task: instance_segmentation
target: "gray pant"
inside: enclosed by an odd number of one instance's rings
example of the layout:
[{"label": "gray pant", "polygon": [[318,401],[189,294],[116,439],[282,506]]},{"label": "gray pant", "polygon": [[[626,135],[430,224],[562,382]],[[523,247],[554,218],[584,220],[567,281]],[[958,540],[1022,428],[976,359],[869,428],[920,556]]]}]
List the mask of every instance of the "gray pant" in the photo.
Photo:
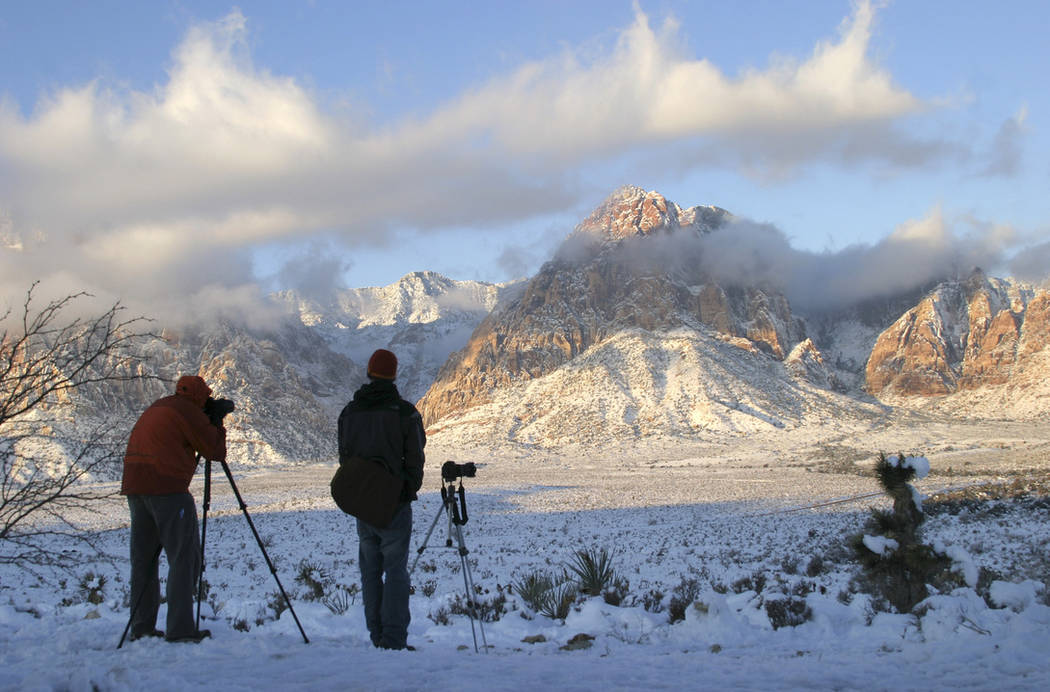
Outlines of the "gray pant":
[{"label": "gray pant", "polygon": [[409,601],[410,585],[407,563],[412,524],[412,513],[411,504],[406,502],[397,509],[389,527],[380,529],[360,520],[356,521],[359,540],[359,560],[362,579],[362,593],[367,627],[374,645],[386,648],[404,649],[407,643],[407,632],[410,621]]},{"label": "gray pant", "polygon": [[192,635],[197,631],[193,605],[201,561],[198,525],[195,502],[190,492],[164,495],[127,495],[131,519],[130,544],[131,574],[131,602],[133,609],[138,602],[131,623],[131,636],[136,637],[150,633],[155,628],[160,603],[158,570],[159,554],[163,547],[168,563],[166,594],[167,603],[166,638],[173,639]]}]

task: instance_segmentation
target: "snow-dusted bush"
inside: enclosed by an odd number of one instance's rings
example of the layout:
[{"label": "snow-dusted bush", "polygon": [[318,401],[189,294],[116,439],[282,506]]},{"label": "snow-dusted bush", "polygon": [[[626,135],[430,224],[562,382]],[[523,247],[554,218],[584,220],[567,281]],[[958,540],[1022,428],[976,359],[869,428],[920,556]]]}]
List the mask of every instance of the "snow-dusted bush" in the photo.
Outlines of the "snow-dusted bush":
[{"label": "snow-dusted bush", "polygon": [[93,571],[89,571],[80,578],[78,584],[78,594],[83,601],[93,605],[98,605],[104,602],[105,598],[105,587],[107,583],[107,579],[105,575],[100,573],[97,574]]},{"label": "snow-dusted bush", "polygon": [[928,585],[944,586],[959,585],[959,577],[952,572],[953,560],[944,548],[938,550],[921,542],[921,525],[924,520],[921,497],[909,481],[924,477],[929,473],[929,463],[923,456],[890,456],[880,453],[875,472],[881,487],[893,500],[893,509],[889,511],[874,509],[863,531],[853,536],[850,542],[862,570],[856,579],[859,587],[902,613],[908,612],[929,595]]},{"label": "snow-dusted bush", "polygon": [[312,601],[322,601],[325,597],[326,587],[330,581],[323,569],[318,565],[304,558],[298,564],[295,582],[304,587],[306,592],[302,595],[303,600]]},{"label": "snow-dusted bush", "polygon": [[792,596],[781,598],[765,598],[764,605],[767,615],[774,630],[784,627],[794,627],[802,624],[812,618],[812,610],[804,598],[799,598]]},{"label": "snow-dusted bush", "polygon": [[683,577],[679,584],[674,589],[668,607],[668,617],[671,624],[684,620],[686,616],[686,609],[696,601],[700,594],[701,590],[700,582],[694,578]]},{"label": "snow-dusted bush", "polygon": [[553,587],[555,580],[549,572],[543,571],[535,571],[527,574],[519,580],[512,584],[512,591],[520,597],[526,606],[537,613],[542,610],[547,596]]}]

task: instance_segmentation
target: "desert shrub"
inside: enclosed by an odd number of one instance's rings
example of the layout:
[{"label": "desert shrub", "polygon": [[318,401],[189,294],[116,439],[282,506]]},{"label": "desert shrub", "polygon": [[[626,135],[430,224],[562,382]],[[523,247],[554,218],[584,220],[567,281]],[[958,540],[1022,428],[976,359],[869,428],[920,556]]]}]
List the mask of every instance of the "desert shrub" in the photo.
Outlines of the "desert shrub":
[{"label": "desert shrub", "polygon": [[754,591],[760,594],[764,589],[767,582],[767,578],[765,574],[761,572],[756,572],[732,582],[731,587],[734,593],[740,594],[746,591]]},{"label": "desert shrub", "polygon": [[664,593],[656,589],[651,589],[642,596],[641,601],[643,607],[647,612],[658,613],[664,611]]},{"label": "desert shrub", "polygon": [[451,612],[448,606],[443,605],[428,613],[428,618],[437,625],[442,626],[447,626],[451,624]]},{"label": "desert shrub", "polygon": [[785,598],[765,599],[764,607],[774,630],[784,627],[794,627],[804,623],[812,618],[812,611],[804,599],[790,596]]},{"label": "desert shrub", "polygon": [[549,572],[543,571],[536,571],[527,574],[511,586],[513,592],[519,596],[529,608],[536,612],[540,612],[546,600],[548,592],[553,588],[555,580]]},{"label": "desert shrub", "polygon": [[814,555],[807,564],[805,571],[806,576],[811,577],[816,577],[823,573],[826,569],[823,557],[820,555]]},{"label": "desert shrub", "polygon": [[341,615],[346,613],[356,600],[356,596],[359,592],[359,586],[355,583],[348,586],[342,585],[338,586],[332,593],[324,597],[321,601],[334,615]]},{"label": "desert shrub", "polygon": [[105,598],[104,591],[107,581],[105,575],[101,574],[96,575],[92,570],[81,577],[78,583],[78,593],[83,600],[93,605],[98,605],[104,602]]},{"label": "desert shrub", "polygon": [[608,605],[619,606],[624,602],[629,592],[630,585],[628,579],[617,577],[612,580],[611,585],[605,589],[602,595],[604,600]]},{"label": "desert shrub", "polygon": [[309,601],[320,601],[324,600],[326,586],[330,581],[320,566],[303,559],[298,563],[295,581],[306,589],[302,599]]},{"label": "desert shrub", "polygon": [[468,601],[463,595],[457,594],[449,605],[449,613],[455,615],[466,615],[485,622],[496,622],[506,613],[506,594],[500,589],[497,593],[486,599],[477,597]]},{"label": "desert shrub", "polygon": [[[269,619],[278,620],[282,614],[288,607],[287,601],[279,590],[268,593],[266,604],[266,614],[256,620],[256,624],[260,625]],[[272,617],[268,614],[272,612]]]},{"label": "desert shrub", "polygon": [[689,606],[696,601],[700,593],[701,589],[699,581],[694,578],[683,577],[680,583],[674,588],[668,605],[669,621],[672,624],[684,620],[686,611]]},{"label": "desert shrub", "polygon": [[615,576],[608,550],[604,549],[577,550],[567,567],[569,571],[576,575],[580,590],[590,596],[602,595],[612,583]]},{"label": "desert shrub", "polygon": [[575,602],[578,591],[577,585],[569,580],[550,588],[539,612],[543,615],[552,619],[565,619],[568,615],[572,606]]}]

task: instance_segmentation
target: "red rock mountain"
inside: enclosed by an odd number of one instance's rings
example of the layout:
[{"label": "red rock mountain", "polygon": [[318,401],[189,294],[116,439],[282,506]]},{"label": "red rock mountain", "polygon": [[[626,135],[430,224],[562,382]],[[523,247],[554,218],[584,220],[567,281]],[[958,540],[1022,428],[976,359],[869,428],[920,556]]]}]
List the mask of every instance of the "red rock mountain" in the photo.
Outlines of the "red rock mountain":
[{"label": "red rock mountain", "polygon": [[548,374],[596,344],[625,329],[638,328],[655,331],[686,327],[706,327],[781,360],[804,336],[802,323],[792,315],[785,296],[762,288],[721,286],[696,273],[695,265],[675,255],[675,239],[713,232],[730,216],[725,210],[711,206],[683,209],[658,193],[627,186],[617,191],[574,229],[555,258],[524,286],[519,296],[501,305],[480,324],[464,348],[451,356],[418,406],[428,423],[488,402],[496,390]]},{"label": "red rock mountain", "polygon": [[865,371],[866,389],[879,397],[910,396],[942,396],[961,391],[1006,384],[1050,343],[1050,296],[1047,292],[988,277],[978,270],[965,280],[942,283],[880,335],[875,343]]}]

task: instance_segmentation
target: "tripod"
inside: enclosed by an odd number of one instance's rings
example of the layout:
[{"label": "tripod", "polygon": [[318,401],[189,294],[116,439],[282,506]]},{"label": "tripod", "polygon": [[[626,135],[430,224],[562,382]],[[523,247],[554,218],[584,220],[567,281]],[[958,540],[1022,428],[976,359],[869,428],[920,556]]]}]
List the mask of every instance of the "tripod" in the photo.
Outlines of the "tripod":
[{"label": "tripod", "polygon": [[[308,644],[309,640],[278,577],[276,569],[269,557],[232,476],[228,463],[223,459],[220,462],[240,507],[282,596],[304,640]],[[207,524],[207,516],[210,505],[211,465],[211,460],[206,460],[203,502],[201,538],[201,566],[198,585],[197,618],[197,629],[200,630],[201,604],[204,588],[205,556],[205,544]]]},{"label": "tripod", "polygon": [[467,558],[468,553],[463,536],[462,527],[468,520],[465,492],[461,476],[458,490],[454,486],[454,481],[443,476],[441,491],[442,503],[421,545],[417,550],[417,555],[409,572],[411,577],[443,512],[448,517],[448,532],[446,540],[446,547],[453,547],[452,534],[456,536],[464,581],[465,592],[475,651],[478,652],[477,630],[475,628],[475,619],[481,632],[482,642],[487,654],[488,646],[481,618],[477,616],[474,597],[475,589],[469,562]]}]

